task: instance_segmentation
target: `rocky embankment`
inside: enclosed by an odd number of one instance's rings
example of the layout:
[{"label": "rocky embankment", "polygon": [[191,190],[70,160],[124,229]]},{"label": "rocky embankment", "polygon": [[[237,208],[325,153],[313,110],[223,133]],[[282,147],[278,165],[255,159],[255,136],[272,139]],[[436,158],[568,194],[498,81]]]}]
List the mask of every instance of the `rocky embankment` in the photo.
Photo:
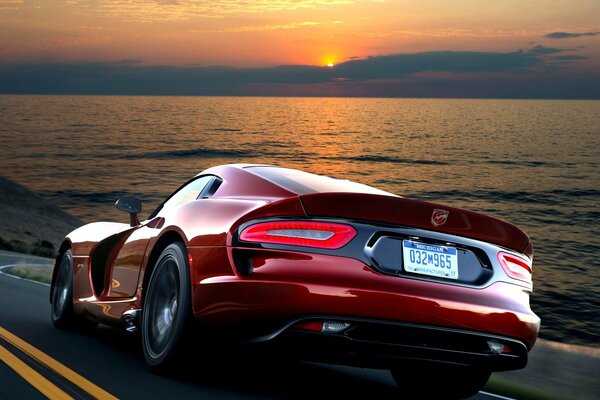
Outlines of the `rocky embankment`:
[{"label": "rocky embankment", "polygon": [[83,225],[82,221],[59,208],[23,186],[0,175],[0,249],[49,257],[54,257],[65,235],[77,227]]}]

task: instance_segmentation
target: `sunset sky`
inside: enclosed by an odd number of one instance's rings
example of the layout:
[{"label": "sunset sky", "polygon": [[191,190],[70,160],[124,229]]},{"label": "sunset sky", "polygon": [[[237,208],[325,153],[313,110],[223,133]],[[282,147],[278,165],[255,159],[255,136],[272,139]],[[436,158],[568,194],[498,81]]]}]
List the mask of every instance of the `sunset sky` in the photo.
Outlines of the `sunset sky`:
[{"label": "sunset sky", "polygon": [[[375,84],[385,82],[420,91],[427,82],[451,81],[452,92],[469,83],[494,80],[500,88],[507,82],[535,81],[538,88],[550,83],[550,77],[573,80],[574,86],[563,97],[577,97],[573,91],[581,86],[583,97],[600,97],[600,0],[499,1],[451,0],[224,0],[208,1],[186,0],[0,0],[0,92],[35,92],[35,88],[23,82],[35,75],[41,92],[64,91],[69,87],[80,88],[67,77],[55,78],[62,71],[69,71],[69,76],[87,77],[89,92],[95,87],[113,87],[114,92],[139,92],[131,84],[123,86],[115,74],[134,73],[142,80],[161,81],[175,93],[188,83],[199,82],[198,90],[232,82],[258,94],[267,85],[281,95],[288,90],[310,93],[312,88],[339,88],[359,95]],[[308,67],[292,71],[276,67],[291,65]],[[89,83],[94,78],[99,85]]]}]

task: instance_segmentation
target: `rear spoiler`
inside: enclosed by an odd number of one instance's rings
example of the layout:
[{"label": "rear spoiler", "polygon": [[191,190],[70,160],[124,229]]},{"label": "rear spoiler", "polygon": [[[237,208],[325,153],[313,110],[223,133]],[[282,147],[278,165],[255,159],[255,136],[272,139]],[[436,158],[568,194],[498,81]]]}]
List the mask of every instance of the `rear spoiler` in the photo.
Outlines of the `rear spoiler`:
[{"label": "rear spoiler", "polygon": [[299,196],[308,217],[335,217],[397,225],[411,227],[457,235],[491,243],[505,247],[527,255],[531,258],[533,251],[530,239],[526,233],[514,225],[501,219],[453,207],[405,198],[381,195],[357,193],[318,193]]}]

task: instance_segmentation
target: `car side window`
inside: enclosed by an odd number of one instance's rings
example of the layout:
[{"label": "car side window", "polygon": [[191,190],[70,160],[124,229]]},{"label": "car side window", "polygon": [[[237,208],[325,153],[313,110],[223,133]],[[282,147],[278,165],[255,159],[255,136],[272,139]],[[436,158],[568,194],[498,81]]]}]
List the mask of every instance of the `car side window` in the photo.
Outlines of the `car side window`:
[{"label": "car side window", "polygon": [[168,209],[197,199],[203,191],[208,183],[213,181],[215,177],[210,175],[201,177],[190,182],[179,190],[166,201],[161,209]]}]

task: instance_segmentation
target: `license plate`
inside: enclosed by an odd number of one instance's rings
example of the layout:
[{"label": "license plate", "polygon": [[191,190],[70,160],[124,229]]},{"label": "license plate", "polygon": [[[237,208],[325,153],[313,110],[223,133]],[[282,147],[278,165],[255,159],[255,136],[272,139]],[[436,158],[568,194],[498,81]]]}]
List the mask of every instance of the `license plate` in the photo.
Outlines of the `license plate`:
[{"label": "license plate", "polygon": [[403,262],[405,271],[424,275],[454,279],[458,279],[458,260],[457,249],[453,247],[435,245],[406,240],[402,241],[403,251]]}]

